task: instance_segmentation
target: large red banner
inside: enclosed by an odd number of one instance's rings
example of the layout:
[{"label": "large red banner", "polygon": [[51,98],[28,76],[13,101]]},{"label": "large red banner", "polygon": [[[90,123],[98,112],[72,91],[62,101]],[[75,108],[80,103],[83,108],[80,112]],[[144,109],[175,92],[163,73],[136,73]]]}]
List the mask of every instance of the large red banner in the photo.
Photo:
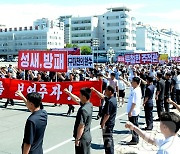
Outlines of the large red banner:
[{"label": "large red banner", "polygon": [[[76,103],[72,101],[72,100],[63,90],[66,88],[74,94],[78,96],[80,96],[80,89],[86,87],[93,87],[97,89],[98,91],[102,91],[102,82],[100,81],[86,81],[72,82],[66,81],[68,82],[34,82],[22,80],[10,79],[6,78],[8,79],[0,79],[0,98],[6,98],[17,99],[21,99],[14,93],[18,90],[22,91],[22,92],[26,97],[27,93],[36,92],[40,93],[42,97],[43,102],[53,103],[62,104],[76,104]],[[100,100],[98,96],[93,92],[92,91],[91,100],[90,100],[94,106],[99,106],[100,104]]]},{"label": "large red banner", "polygon": [[67,72],[67,52],[65,51],[37,51],[31,50],[33,51],[19,51],[18,56],[18,68],[25,70],[34,70],[45,71],[62,72]]},{"label": "large red banner", "polygon": [[127,54],[124,56],[124,60],[125,64],[129,64],[133,65],[134,64],[151,64],[149,63],[154,64],[159,63],[159,56],[158,52],[153,52],[151,53],[141,53]]}]

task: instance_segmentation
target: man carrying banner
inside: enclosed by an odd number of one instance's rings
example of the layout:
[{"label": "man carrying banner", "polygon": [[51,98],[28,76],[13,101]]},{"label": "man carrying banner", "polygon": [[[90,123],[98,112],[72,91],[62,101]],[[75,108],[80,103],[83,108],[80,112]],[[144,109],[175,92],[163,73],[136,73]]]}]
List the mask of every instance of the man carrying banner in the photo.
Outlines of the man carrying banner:
[{"label": "man carrying banner", "polygon": [[40,108],[41,98],[40,94],[35,92],[27,94],[27,95],[25,98],[24,95],[20,92],[22,91],[17,91],[16,93],[19,97],[23,98],[22,99],[25,103],[27,107],[32,113],[27,120],[24,132],[24,137],[22,147],[22,154],[43,154],[43,149],[42,149],[44,134],[46,128],[47,122],[47,113],[45,110],[41,110]]},{"label": "man carrying banner", "polygon": [[76,120],[74,126],[73,136],[75,139],[75,150],[76,154],[90,154],[91,140],[91,135],[90,130],[92,118],[92,114],[93,108],[92,104],[89,102],[91,94],[91,89],[89,88],[82,88],[80,91],[80,97],[78,97],[70,92],[66,87],[63,91],[71,97],[73,101],[81,105],[77,113]]}]

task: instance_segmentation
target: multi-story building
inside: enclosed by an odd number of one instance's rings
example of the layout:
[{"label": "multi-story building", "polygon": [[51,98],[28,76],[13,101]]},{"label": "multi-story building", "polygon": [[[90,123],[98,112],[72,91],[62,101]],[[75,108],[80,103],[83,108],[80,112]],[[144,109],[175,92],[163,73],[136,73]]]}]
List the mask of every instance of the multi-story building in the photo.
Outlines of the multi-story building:
[{"label": "multi-story building", "polygon": [[156,28],[152,27],[149,25],[144,25],[140,23],[137,25],[136,40],[137,46],[137,50],[140,50],[144,51],[149,52],[155,51],[153,52],[158,52],[161,54],[167,54],[171,57],[178,56],[180,56],[180,52],[179,47],[180,49],[179,42],[179,36],[177,33],[167,30],[159,30]]},{"label": "multi-story building", "polygon": [[175,57],[173,56],[177,57],[180,56],[180,34],[177,33],[171,30],[166,30],[164,29],[160,31],[162,31],[162,32],[168,35],[169,35],[170,39],[170,56]]},{"label": "multi-story building", "polygon": [[71,21],[72,15],[68,15],[66,16],[61,16],[58,18],[59,22],[63,22],[64,24],[64,43],[67,44],[71,44]]},{"label": "multi-story building", "polygon": [[104,25],[99,27],[103,27],[104,33],[100,33],[100,41],[101,43],[104,37],[104,46],[105,50],[107,50],[111,47],[112,48],[116,51],[124,52],[129,51],[136,50],[136,27],[135,18],[131,16],[131,11],[129,8],[123,7],[118,7],[114,8],[109,8],[106,13],[102,15],[100,19],[103,21],[98,23],[102,24]]},{"label": "multi-story building", "polygon": [[125,7],[118,7],[114,8],[111,8],[107,9],[107,12],[103,14],[98,16],[84,17],[59,16],[59,21],[63,21],[65,25],[65,34],[68,33],[68,35],[65,35],[65,40],[69,40],[68,41],[64,43],[70,43],[79,45],[80,46],[92,46],[95,53],[99,52],[101,50],[103,56],[108,51],[106,50],[112,49],[112,47],[116,54],[122,54],[130,52],[132,52],[137,49],[136,48],[136,27],[135,18],[131,15],[131,10]]},{"label": "multi-story building", "polygon": [[85,17],[80,17],[64,16],[60,16],[58,19],[63,22],[64,22],[65,36],[65,43],[69,43],[76,44],[80,46],[91,46],[91,42],[93,38],[97,38],[98,36],[98,30],[97,32],[98,24],[98,18],[97,16]]},{"label": "multi-story building", "polygon": [[7,29],[9,28],[0,29],[0,55],[18,55],[18,51],[21,50],[45,50],[53,48],[63,48],[64,46],[64,24],[63,22],[59,23],[58,21],[49,20],[45,18],[41,19],[39,19],[35,21],[33,26],[27,27],[11,28]]}]

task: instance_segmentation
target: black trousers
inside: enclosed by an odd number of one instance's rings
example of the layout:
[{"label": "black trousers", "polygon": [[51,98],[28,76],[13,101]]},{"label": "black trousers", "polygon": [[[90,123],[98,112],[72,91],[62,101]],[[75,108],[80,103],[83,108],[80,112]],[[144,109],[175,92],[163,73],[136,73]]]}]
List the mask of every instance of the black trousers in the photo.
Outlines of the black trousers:
[{"label": "black trousers", "polygon": [[164,107],[166,112],[169,112],[169,103],[167,102],[167,98],[164,98]]},{"label": "black trousers", "polygon": [[144,98],[145,94],[145,86],[141,86],[141,88],[142,98]]},{"label": "black trousers", "polygon": [[157,108],[158,118],[160,118],[161,113],[165,111],[164,110],[163,106],[164,100],[157,100],[156,103]]},{"label": "black trousers", "polygon": [[176,89],[176,100],[178,105],[180,105],[180,90]]},{"label": "black trousers", "polygon": [[[131,122],[136,126],[138,127],[139,126],[138,119],[139,115],[137,116],[128,117],[130,122]],[[139,141],[139,137],[137,133],[135,131],[131,131],[132,135],[132,140],[130,141],[134,142],[137,142],[138,143]]]},{"label": "black trousers", "polygon": [[81,139],[80,142],[79,146],[75,146],[75,153],[78,154],[90,154],[91,141],[87,141],[83,139]]},{"label": "black trousers", "polygon": [[103,128],[103,140],[104,142],[105,154],[114,154],[114,148],[113,133],[113,128],[114,127],[106,126],[104,130]]},{"label": "black trousers", "polygon": [[151,103],[146,103],[145,107],[144,105],[145,116],[146,124],[148,128],[152,129],[153,127],[153,111],[152,113],[153,109],[153,104]]},{"label": "black trousers", "polygon": [[101,98],[101,103],[99,107],[98,116],[101,117],[102,117],[102,112],[104,100],[102,99]]},{"label": "black trousers", "polygon": [[7,100],[4,106],[5,106],[5,109],[9,103],[10,102],[13,107],[14,103],[13,99],[7,99]]}]

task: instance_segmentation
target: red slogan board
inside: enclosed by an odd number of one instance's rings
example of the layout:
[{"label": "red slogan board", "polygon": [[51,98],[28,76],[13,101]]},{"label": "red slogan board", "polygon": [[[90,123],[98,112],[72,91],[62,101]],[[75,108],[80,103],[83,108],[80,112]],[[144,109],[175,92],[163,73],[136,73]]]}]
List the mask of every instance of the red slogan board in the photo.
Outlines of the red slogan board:
[{"label": "red slogan board", "polygon": [[45,71],[62,72],[67,72],[67,52],[65,51],[19,51],[18,58],[18,68],[24,70],[32,70]]},{"label": "red slogan board", "polygon": [[[22,80],[10,79],[6,78],[8,79],[0,79],[0,98],[6,98],[17,99],[21,99],[14,93],[18,90],[22,91],[22,92],[26,97],[27,93],[36,92],[40,93],[42,97],[43,102],[53,103],[62,104],[75,104],[69,96],[65,93],[62,91],[66,88],[74,94],[78,96],[80,96],[80,89],[84,87],[93,87],[97,89],[98,91],[102,91],[102,81],[92,81],[72,82],[34,82]],[[100,104],[100,100],[98,96],[93,92],[92,91],[91,100],[92,104],[95,106],[99,106]]]}]

